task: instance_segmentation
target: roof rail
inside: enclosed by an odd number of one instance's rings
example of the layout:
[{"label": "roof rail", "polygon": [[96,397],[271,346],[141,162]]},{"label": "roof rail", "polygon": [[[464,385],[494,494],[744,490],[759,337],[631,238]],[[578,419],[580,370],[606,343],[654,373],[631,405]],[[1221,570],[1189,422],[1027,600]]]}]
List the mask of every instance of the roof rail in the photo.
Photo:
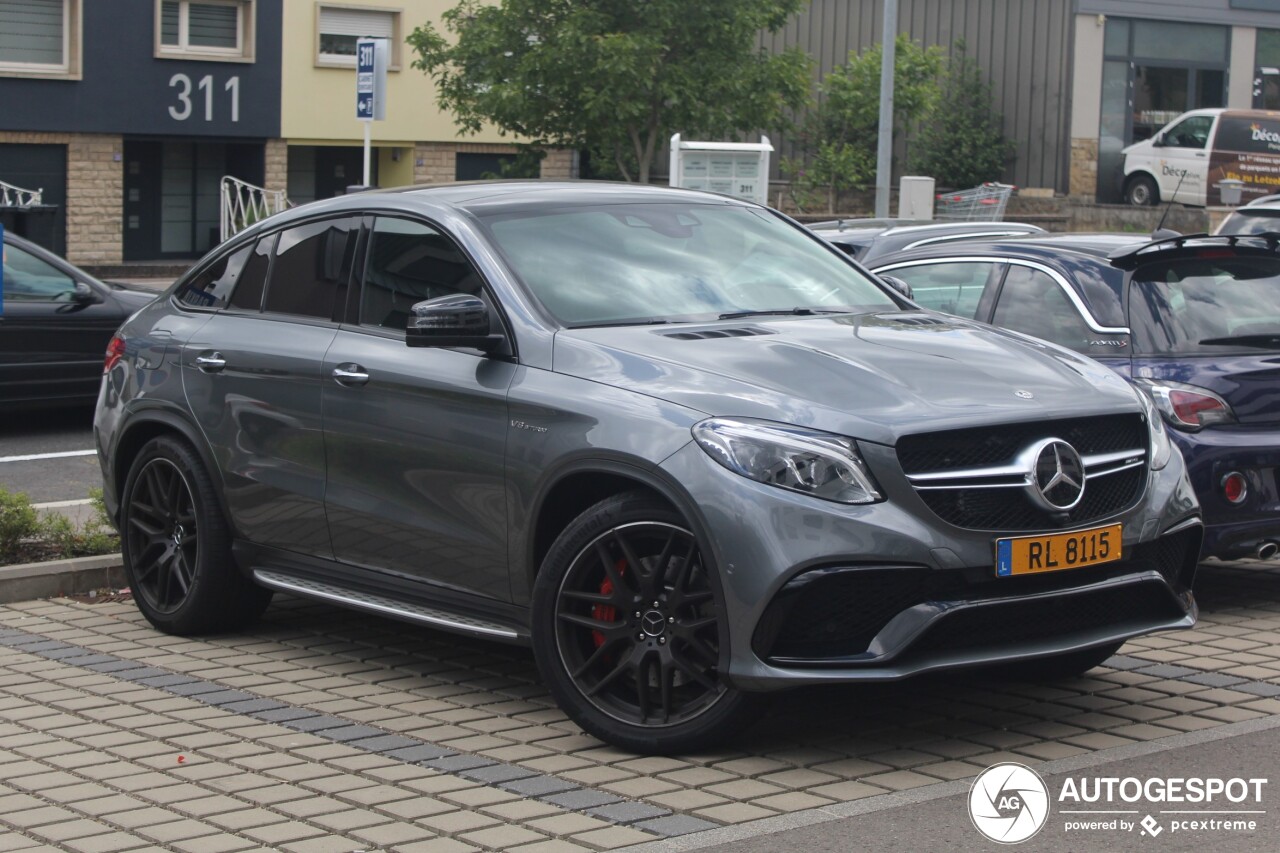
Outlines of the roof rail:
[{"label": "roof rail", "polygon": [[1280,232],[1264,232],[1255,234],[1223,235],[1212,235],[1205,233],[1186,234],[1157,239],[1141,244],[1124,246],[1114,251],[1107,256],[1112,265],[1120,269],[1129,270],[1134,269],[1150,255],[1186,249],[1191,241],[1201,246],[1206,243],[1224,245],[1233,248],[1245,242],[1255,244],[1246,248],[1259,248],[1255,245],[1260,242],[1264,244],[1267,251],[1276,251],[1280,244]]}]

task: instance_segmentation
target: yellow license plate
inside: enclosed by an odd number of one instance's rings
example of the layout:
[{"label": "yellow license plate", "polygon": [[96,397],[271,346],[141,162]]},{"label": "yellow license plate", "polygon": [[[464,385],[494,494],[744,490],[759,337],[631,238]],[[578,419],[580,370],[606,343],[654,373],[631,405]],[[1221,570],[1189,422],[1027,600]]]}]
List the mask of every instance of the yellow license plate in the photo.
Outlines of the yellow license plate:
[{"label": "yellow license plate", "polygon": [[997,539],[996,544],[996,575],[1002,577],[1049,572],[1077,568],[1121,560],[1122,554],[1122,524],[1106,526],[1068,533]]}]

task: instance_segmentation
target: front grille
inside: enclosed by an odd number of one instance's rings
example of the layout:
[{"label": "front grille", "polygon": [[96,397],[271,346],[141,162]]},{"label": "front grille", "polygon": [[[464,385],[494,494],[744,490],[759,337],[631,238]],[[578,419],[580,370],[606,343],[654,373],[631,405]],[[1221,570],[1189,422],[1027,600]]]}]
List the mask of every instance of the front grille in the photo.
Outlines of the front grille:
[{"label": "front grille", "polygon": [[[1019,454],[1045,438],[1065,439],[1082,457],[1132,451],[1137,456],[1144,456],[1148,440],[1144,418],[1136,413],[958,430],[907,436],[899,440],[896,450],[900,464],[908,476],[990,469],[1014,464]],[[1110,517],[1134,506],[1141,497],[1146,479],[1145,465],[1100,475],[1092,469],[1081,503],[1069,512],[1050,512],[1034,504],[1020,485],[990,488],[991,481],[967,477],[944,488],[923,488],[924,482],[914,481],[920,498],[943,521],[964,529],[1014,532],[1072,527]]]},{"label": "front grille", "polygon": [[1113,589],[1104,589],[1025,602],[1010,602],[957,611],[943,616],[910,650],[911,655],[1008,646],[1012,644],[1052,639],[1088,631],[1140,627],[1181,618],[1183,611],[1164,586],[1155,581]]},{"label": "front grille", "polygon": [[1012,462],[1018,453],[1036,441],[1055,436],[1068,442],[1082,455],[1114,452],[1147,447],[1147,429],[1142,415],[1136,413],[954,430],[905,436],[898,441],[896,449],[899,461],[906,475],[1005,464]]},{"label": "front grille", "polygon": [[919,490],[919,497],[943,520],[958,527],[980,530],[1021,531],[1068,527],[1087,523],[1116,514],[1132,506],[1140,498],[1146,476],[1145,466],[1126,470],[1112,475],[1090,479],[1080,504],[1068,513],[1050,514],[1034,505],[1020,488],[968,488]]},{"label": "front grille", "polygon": [[[778,662],[836,663],[867,654],[870,643],[896,615],[925,602],[990,601],[1068,589],[1142,571],[1157,570],[1177,589],[1189,588],[1199,554],[1201,529],[1194,527],[1133,548],[1121,562],[1036,575],[996,578],[992,565],[956,570],[938,570],[920,566],[876,567],[828,567],[799,574],[776,595],[759,622],[753,638],[753,649],[762,658]],[[1027,602],[1011,602],[1000,607],[1014,611]],[[1142,605],[1131,589],[1125,595]],[[1009,635],[1011,640],[1032,638]],[[920,642],[934,635],[931,629]]]}]

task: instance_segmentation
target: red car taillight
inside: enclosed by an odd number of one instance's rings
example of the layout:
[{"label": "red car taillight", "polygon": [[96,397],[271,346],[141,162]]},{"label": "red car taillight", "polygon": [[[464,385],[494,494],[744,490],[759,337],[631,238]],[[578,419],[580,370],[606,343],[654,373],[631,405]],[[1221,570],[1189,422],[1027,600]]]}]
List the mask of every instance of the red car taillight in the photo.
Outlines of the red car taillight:
[{"label": "red car taillight", "polygon": [[106,349],[103,373],[108,373],[125,356],[126,348],[124,340],[118,336],[113,336]]},{"label": "red car taillight", "polygon": [[1137,383],[1148,391],[1165,420],[1173,427],[1186,431],[1195,431],[1213,424],[1235,422],[1235,415],[1228,403],[1221,397],[1211,391],[1197,386],[1164,380],[1138,379]]}]

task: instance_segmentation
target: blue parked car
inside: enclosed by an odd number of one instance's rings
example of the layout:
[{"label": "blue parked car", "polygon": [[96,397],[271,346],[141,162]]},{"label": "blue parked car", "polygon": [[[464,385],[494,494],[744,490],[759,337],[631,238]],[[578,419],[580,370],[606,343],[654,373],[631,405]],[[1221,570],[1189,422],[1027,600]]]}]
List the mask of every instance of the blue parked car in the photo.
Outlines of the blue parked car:
[{"label": "blue parked car", "polygon": [[953,243],[881,256],[871,265],[877,273],[905,281],[920,305],[1025,333],[1101,360],[1145,390],[1155,401],[1185,458],[1206,522],[1203,557],[1273,559],[1280,548],[1280,500],[1277,493],[1277,471],[1280,467],[1280,255],[1275,237],[1186,235],[1137,245],[1128,236],[1072,234]]}]

